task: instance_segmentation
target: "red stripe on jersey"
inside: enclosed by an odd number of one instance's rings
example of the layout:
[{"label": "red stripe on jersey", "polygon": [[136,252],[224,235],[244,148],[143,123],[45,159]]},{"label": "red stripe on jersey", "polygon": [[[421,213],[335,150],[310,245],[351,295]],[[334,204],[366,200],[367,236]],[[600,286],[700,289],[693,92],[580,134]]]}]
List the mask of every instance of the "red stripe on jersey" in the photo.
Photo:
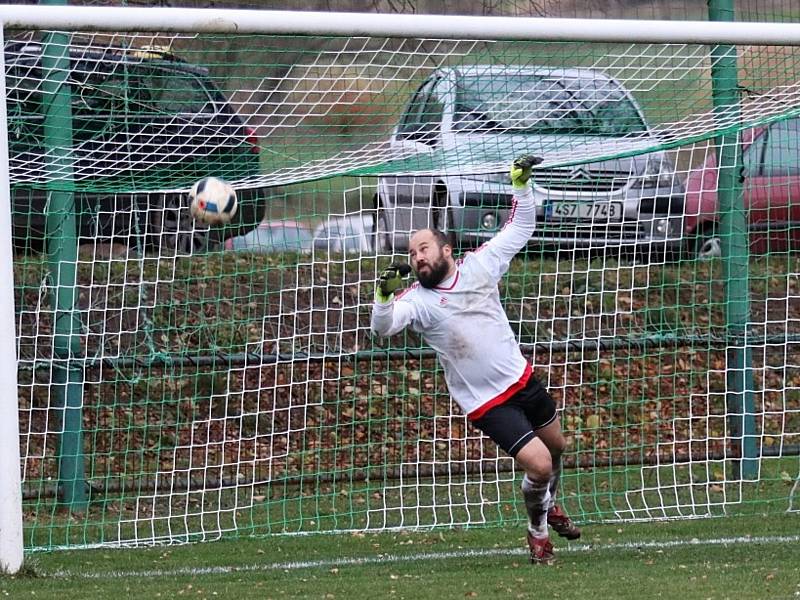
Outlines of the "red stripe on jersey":
[{"label": "red stripe on jersey", "polygon": [[411,290],[416,288],[420,286],[419,282],[415,282],[410,286],[400,291],[395,293],[395,300],[400,298],[405,294]]},{"label": "red stripe on jersey", "polygon": [[524,371],[519,380],[513,384],[506,390],[497,396],[486,402],[468,414],[467,416],[469,420],[473,421],[482,417],[491,409],[502,404],[526,386],[532,374],[532,368],[530,363],[526,361],[526,366]]},{"label": "red stripe on jersey", "polygon": [[[515,196],[512,201],[512,206],[508,218],[501,229],[501,231],[507,227],[513,221],[518,203]],[[489,242],[487,241],[473,251],[475,252],[479,252],[485,248]]]},{"label": "red stripe on jersey", "polygon": [[453,283],[449,286],[447,287],[443,287],[435,286],[434,290],[435,289],[439,291],[449,291],[453,290],[459,278],[459,272],[457,269],[454,279]]},{"label": "red stripe on jersey", "polygon": [[517,207],[518,203],[516,196],[514,196],[512,201],[512,205],[510,213],[508,218],[503,228],[504,228],[513,221]]}]

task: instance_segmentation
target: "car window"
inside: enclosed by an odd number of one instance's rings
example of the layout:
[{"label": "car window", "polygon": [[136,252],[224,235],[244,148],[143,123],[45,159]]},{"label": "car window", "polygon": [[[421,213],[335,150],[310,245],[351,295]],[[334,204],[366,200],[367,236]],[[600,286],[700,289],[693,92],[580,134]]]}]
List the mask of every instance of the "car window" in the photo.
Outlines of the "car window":
[{"label": "car window", "polygon": [[743,176],[750,176],[759,174],[764,153],[764,148],[767,135],[759,135],[753,140],[751,144],[747,146],[743,152],[742,156]]},{"label": "car window", "polygon": [[547,134],[551,133],[584,135],[617,136],[646,131],[646,126],[638,110],[625,91],[611,80],[587,77],[556,77],[514,73],[488,73],[482,75],[462,76],[456,86],[456,112],[453,127],[464,130],[485,129],[501,132]]},{"label": "car window", "polygon": [[402,133],[412,133],[418,130],[420,121],[420,115],[425,105],[428,96],[433,86],[433,81],[428,81],[418,89],[408,106],[405,113],[402,118],[399,130]]},{"label": "car window", "polygon": [[141,64],[119,63],[95,63],[91,69],[77,65],[73,78],[78,84],[80,99],[84,106],[96,112],[111,113],[122,111],[147,114],[205,113],[214,112],[214,108],[207,90],[196,76],[190,73]]},{"label": "car window", "polygon": [[130,76],[123,63],[96,63],[88,64],[80,62],[75,65],[72,75],[73,87],[75,91],[75,98],[79,110],[89,109],[90,111],[103,114],[124,111],[126,106],[135,99],[135,90],[141,88],[141,83]]},{"label": "car window", "polygon": [[420,123],[424,125],[427,131],[437,131],[438,133],[443,116],[444,108],[444,103],[440,96],[440,92],[438,89],[438,85],[434,85],[427,99],[420,115]]},{"label": "car window", "polygon": [[625,91],[614,82],[604,78],[566,78],[562,80],[565,89],[578,101],[580,114],[588,120],[593,133],[605,136],[618,136],[647,130],[645,124],[639,112]]},{"label": "car window", "polygon": [[444,109],[444,104],[436,90],[437,79],[426,82],[415,94],[401,122],[399,133],[406,137],[412,137],[426,141],[432,141],[439,135]]},{"label": "car window", "polygon": [[[69,78],[73,94],[73,107],[79,112],[113,113],[122,111],[149,113],[213,113],[217,110],[213,99],[219,100],[217,90],[208,88],[194,73],[148,62],[134,63],[114,58],[104,58],[84,53],[73,58]],[[20,114],[35,115],[41,112],[42,92],[41,87],[42,77],[39,63],[21,60],[7,67],[7,87],[9,100]]]},{"label": "car window", "polygon": [[214,113],[214,108],[207,91],[197,77],[190,73],[161,69],[150,69],[141,74],[141,82],[148,96],[150,104],[160,112],[173,113]]},{"label": "car window", "polygon": [[800,119],[792,119],[772,124],[767,132],[764,150],[762,171],[763,175],[769,177],[800,175]]},{"label": "car window", "polygon": [[21,152],[40,145],[42,133],[40,126],[41,120],[41,109],[42,95],[39,86],[41,79],[41,71],[29,65],[12,65],[7,71],[6,82],[8,131],[9,135],[9,143],[16,152]]},{"label": "car window", "polygon": [[9,113],[12,109],[17,111],[22,115],[33,115],[39,112],[41,101],[41,69],[26,64],[17,64],[7,68],[6,86],[7,99],[9,103]]}]

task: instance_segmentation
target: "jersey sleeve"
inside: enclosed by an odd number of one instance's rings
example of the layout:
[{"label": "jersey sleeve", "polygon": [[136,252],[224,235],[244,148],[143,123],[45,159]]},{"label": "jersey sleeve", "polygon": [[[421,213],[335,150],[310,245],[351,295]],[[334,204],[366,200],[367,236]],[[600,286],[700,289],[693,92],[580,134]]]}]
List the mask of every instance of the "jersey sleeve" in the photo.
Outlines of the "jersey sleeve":
[{"label": "jersey sleeve", "polygon": [[499,280],[508,269],[511,261],[528,243],[535,229],[535,207],[532,190],[528,186],[524,191],[516,192],[514,197],[510,214],[502,230],[493,238],[481,246],[473,253],[475,258],[490,274],[495,280]]},{"label": "jersey sleeve", "polygon": [[374,302],[371,320],[371,328],[374,334],[385,337],[393,335],[408,326],[413,326],[416,315],[415,306],[413,302],[406,300],[394,299],[388,303]]}]

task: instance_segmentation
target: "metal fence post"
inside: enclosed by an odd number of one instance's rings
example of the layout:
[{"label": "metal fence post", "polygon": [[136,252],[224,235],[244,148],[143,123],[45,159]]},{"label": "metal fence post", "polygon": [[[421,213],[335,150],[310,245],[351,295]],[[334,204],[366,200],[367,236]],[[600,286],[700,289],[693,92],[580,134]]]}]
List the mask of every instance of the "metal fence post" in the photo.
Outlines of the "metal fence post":
[{"label": "metal fence post", "polygon": [[[47,206],[47,242],[52,291],[52,305],[54,313],[53,371],[52,392],[55,404],[60,410],[62,417],[59,450],[59,492],[62,502],[74,512],[83,512],[87,503],[82,427],[83,371],[80,361],[82,353],[80,341],[81,321],[75,309],[78,248],[75,199],[73,189],[73,167],[71,154],[73,143],[73,128],[71,91],[68,81],[70,69],[70,35],[52,31],[45,36],[42,60],[43,86],[44,138],[46,152],[51,158],[47,165],[50,170]],[[43,0],[43,4],[67,4],[60,0]]]},{"label": "metal fence post", "polygon": [[[742,189],[743,167],[739,133],[721,135],[717,138],[718,182],[719,211],[721,215],[720,232],[725,290],[727,343],[726,406],[731,437],[739,449],[740,461],[735,462],[735,476],[750,479],[757,478],[758,466],[753,396],[754,386],[751,349],[748,344],[749,298],[749,247],[747,217],[743,206]],[[711,49],[712,93],[715,114],[726,114],[726,120],[739,119],[739,96],[737,54],[736,46],[720,44]],[[734,0],[708,0],[709,19],[713,21],[734,21]]]}]

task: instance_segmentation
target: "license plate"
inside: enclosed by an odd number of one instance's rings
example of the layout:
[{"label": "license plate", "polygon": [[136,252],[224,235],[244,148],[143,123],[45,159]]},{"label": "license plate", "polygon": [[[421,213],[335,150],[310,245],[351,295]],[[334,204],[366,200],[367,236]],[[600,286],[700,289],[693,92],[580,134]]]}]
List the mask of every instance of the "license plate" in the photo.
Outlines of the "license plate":
[{"label": "license plate", "polygon": [[554,202],[548,215],[555,219],[580,220],[584,220],[596,222],[609,221],[618,221],[622,220],[623,214],[623,203],[619,202]]}]

